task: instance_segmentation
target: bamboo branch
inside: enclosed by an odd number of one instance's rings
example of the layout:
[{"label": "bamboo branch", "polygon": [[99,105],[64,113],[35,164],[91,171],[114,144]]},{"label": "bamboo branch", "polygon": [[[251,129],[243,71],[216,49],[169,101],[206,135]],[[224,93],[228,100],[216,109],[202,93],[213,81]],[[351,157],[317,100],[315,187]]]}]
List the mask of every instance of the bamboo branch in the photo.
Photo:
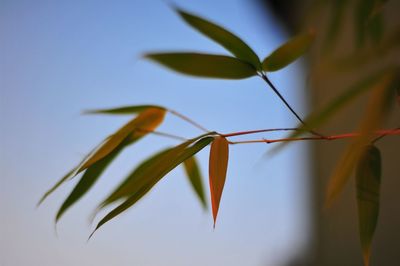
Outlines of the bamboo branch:
[{"label": "bamboo branch", "polygon": [[[290,138],[268,139],[247,140],[245,141],[230,141],[229,143],[234,145],[235,144],[240,144],[261,143],[267,143],[267,144],[280,142],[297,141],[319,140],[334,140],[357,137],[361,135],[360,133],[346,133],[344,134],[343,134],[327,136],[319,137],[321,136],[308,137]],[[373,133],[378,134],[378,138],[373,141],[373,142],[385,136],[394,135],[400,135],[400,128],[395,129],[383,130],[379,130]]]}]

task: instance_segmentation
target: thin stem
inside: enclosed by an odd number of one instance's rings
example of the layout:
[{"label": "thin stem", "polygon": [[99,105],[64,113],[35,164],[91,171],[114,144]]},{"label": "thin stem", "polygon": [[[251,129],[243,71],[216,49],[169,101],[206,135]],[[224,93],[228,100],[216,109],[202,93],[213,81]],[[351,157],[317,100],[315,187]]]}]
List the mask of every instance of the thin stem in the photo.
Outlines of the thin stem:
[{"label": "thin stem", "polygon": [[[377,137],[373,140],[370,142],[373,144],[375,143],[386,136],[389,135],[390,132],[385,132],[387,133],[384,133]],[[391,131],[395,131],[400,129],[400,127],[398,127],[393,130]]]},{"label": "thin stem", "polygon": [[[351,138],[360,136],[360,133],[347,133],[343,134],[335,135],[321,137],[319,136],[312,137],[290,138],[268,139],[249,140],[245,141],[231,141],[228,143],[233,144],[240,144],[261,143],[267,143],[267,144],[279,142],[297,141],[316,140],[336,140],[340,139]],[[382,138],[383,136],[394,135],[400,135],[400,128],[395,128],[397,129],[383,130],[379,130],[374,133],[380,136],[377,138]]]},{"label": "thin stem", "polygon": [[306,123],[303,120],[296,112],[286,100],[279,91],[274,85],[268,78],[265,73],[261,73],[260,76],[269,86],[280,99],[291,112],[297,119],[297,120],[307,128],[309,132],[315,135],[320,137],[324,137],[323,135],[309,128],[308,127]]},{"label": "thin stem", "polygon": [[275,128],[271,129],[265,129],[246,131],[236,132],[224,134],[221,134],[221,136],[226,137],[230,137],[244,135],[260,133],[265,132],[283,131],[293,131],[300,130],[297,128]]},{"label": "thin stem", "polygon": [[171,114],[176,116],[187,122],[191,124],[197,128],[205,132],[209,132],[210,131],[196,122],[192,120],[186,116],[176,111],[169,109],[166,110],[171,113]]},{"label": "thin stem", "polygon": [[184,141],[188,140],[189,139],[179,136],[168,133],[157,131],[145,129],[139,128],[135,129],[140,132],[140,131],[143,132],[156,135],[173,139]]}]

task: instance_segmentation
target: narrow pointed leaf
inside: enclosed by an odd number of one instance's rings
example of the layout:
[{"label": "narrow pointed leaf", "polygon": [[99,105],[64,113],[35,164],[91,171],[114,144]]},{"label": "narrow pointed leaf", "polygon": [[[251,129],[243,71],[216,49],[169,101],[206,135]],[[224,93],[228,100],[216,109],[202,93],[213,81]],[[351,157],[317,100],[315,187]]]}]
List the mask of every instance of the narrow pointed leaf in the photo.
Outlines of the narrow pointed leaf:
[{"label": "narrow pointed leaf", "polygon": [[76,185],[72,191],[63,203],[58,212],[55,221],[57,222],[65,212],[83,196],[93,186],[100,176],[115,157],[121,152],[125,145],[123,142],[122,144],[105,157],[96,162],[88,168],[86,170],[79,181]]},{"label": "narrow pointed leaf", "polygon": [[65,182],[69,180],[74,177],[77,173],[77,169],[78,169],[80,165],[82,165],[84,161],[86,161],[89,156],[94,153],[94,151],[98,149],[99,146],[101,146],[101,144],[99,145],[87,155],[84,157],[80,164],[72,169],[65,175],[45,193],[39,201],[37,205],[38,206],[43,203],[43,201],[57,189]]},{"label": "narrow pointed leaf", "polygon": [[122,115],[127,115],[136,114],[144,111],[151,108],[166,110],[164,107],[153,105],[138,105],[134,106],[125,106],[116,108],[104,109],[90,110],[83,112],[86,114],[103,114]]},{"label": "narrow pointed leaf", "polygon": [[[146,110],[141,113],[135,118],[129,122],[120,129],[115,133],[108,138],[106,140],[94,153],[90,155],[88,159],[78,168],[77,173],[87,168],[110,153],[125,139],[134,132],[136,137],[143,136],[149,133],[145,131],[150,131],[157,127],[163,120],[165,115],[165,111],[157,108],[152,108]],[[142,131],[137,131],[140,129]]]},{"label": "narrow pointed leaf", "polygon": [[175,159],[179,157],[185,150],[188,147],[201,138],[208,135],[203,135],[196,138],[187,141],[177,146],[160,152],[152,156],[140,164],[102,203],[99,208],[103,208],[108,205],[116,201],[121,199],[125,199],[131,195],[136,193],[137,190],[147,182],[150,182],[152,178],[155,179],[160,178],[167,173],[166,170],[168,170],[171,165],[173,165]]},{"label": "narrow pointed leaf", "polygon": [[177,72],[188,75],[200,77],[210,78],[233,79],[243,79],[248,78],[257,74],[255,68],[248,63],[233,57],[218,55],[195,53],[176,52],[178,53],[153,53],[145,55],[145,57],[163,65]]},{"label": "narrow pointed leaf", "polygon": [[199,167],[197,162],[194,156],[191,157],[184,161],[184,168],[193,189],[200,201],[204,209],[207,209],[207,203],[203,184]]},{"label": "narrow pointed leaf", "polygon": [[229,152],[229,144],[225,137],[219,137],[215,138],[211,145],[209,163],[209,179],[211,199],[212,206],[212,210],[214,222],[214,228],[216,221],[218,212],[221,198],[225,182],[228,164]]},{"label": "narrow pointed leaf", "polygon": [[140,182],[144,183],[148,177],[148,175],[152,170],[152,168],[156,167],[161,161],[161,159],[165,158],[166,153],[170,152],[170,149],[167,149],[155,154],[148,159],[143,162],[124,180],[124,182],[119,185],[117,189],[108,196],[101,204],[98,209],[103,208],[108,205],[122,199],[126,199],[130,194],[134,194],[135,189],[140,187]]},{"label": "narrow pointed leaf", "polygon": [[37,204],[37,206],[41,205],[47,197],[51,194],[60,186],[66,181],[68,180],[71,175],[75,170],[76,169],[72,169],[65,175],[52,187],[47,191],[46,192],[41,198]]},{"label": "narrow pointed leaf", "polygon": [[368,145],[364,149],[358,161],[356,169],[356,178],[357,200],[359,227],[359,234],[364,260],[364,265],[368,266],[369,262],[371,245],[378,219],[379,211],[380,190],[381,176],[381,158],[379,149],[372,145]]},{"label": "narrow pointed leaf", "polygon": [[328,185],[326,201],[326,205],[330,206],[334,200],[342,190],[344,186],[347,182],[355,166],[364,146],[368,144],[375,136],[373,132],[378,129],[383,121],[382,120],[386,117],[388,109],[388,103],[393,91],[393,83],[394,75],[387,74],[374,88],[368,100],[365,113],[360,123],[358,131],[360,134],[358,137],[353,139],[346,149],[331,176]]},{"label": "narrow pointed leaf", "polygon": [[198,16],[191,14],[180,9],[176,9],[181,18],[191,26],[203,34],[221,45],[229,51],[235,56],[240,59],[253,65],[255,69],[261,70],[261,65],[260,61],[258,57],[255,53],[245,42],[235,35],[227,30],[213,23]]},{"label": "narrow pointed leaf", "polygon": [[[114,209],[103,218],[97,225],[90,237],[103,225],[132,206],[148,192],[152,189],[152,187],[168,173],[181,163],[195,154],[211,143],[214,138],[212,137],[204,137],[196,142],[192,145],[187,147],[182,150],[180,145],[172,149],[163,156],[158,160],[154,161],[154,166],[148,168],[148,175],[146,175],[146,179],[141,179],[144,181],[136,183],[137,184],[130,193],[128,198],[124,202]],[[175,152],[177,147],[179,151]]]},{"label": "narrow pointed leaf", "polygon": [[313,42],[315,34],[311,31],[300,34],[296,36],[281,46],[273,52],[267,57],[264,60],[262,64],[263,69],[268,72],[280,70],[294,61],[304,54]]}]

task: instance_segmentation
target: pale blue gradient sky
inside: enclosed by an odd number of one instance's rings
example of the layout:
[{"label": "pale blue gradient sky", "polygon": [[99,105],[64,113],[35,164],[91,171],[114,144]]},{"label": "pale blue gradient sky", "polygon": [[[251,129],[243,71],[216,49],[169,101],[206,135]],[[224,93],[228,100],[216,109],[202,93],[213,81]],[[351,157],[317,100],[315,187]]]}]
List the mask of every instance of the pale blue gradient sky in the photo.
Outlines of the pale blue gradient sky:
[{"label": "pale blue gradient sky", "polygon": [[[305,144],[295,144],[272,159],[260,160],[268,147],[261,144],[232,147],[227,180],[222,199],[216,230],[212,229],[211,213],[202,210],[179,167],[164,179],[137,205],[102,228],[88,244],[85,240],[92,229],[87,220],[95,206],[140,160],[165,146],[177,144],[172,140],[151,136],[126,151],[115,161],[88,195],[66,214],[58,226],[58,238],[54,235],[53,222],[55,213],[75,182],[66,185],[49,198],[37,211],[34,206],[42,193],[47,189],[95,145],[130,118],[125,117],[83,116],[79,113],[85,109],[147,103],[159,104],[182,112],[208,128],[222,132],[279,127],[296,126],[296,121],[260,79],[255,78],[239,81],[209,80],[182,76],[140,59],[140,54],[147,51],[170,50],[202,51],[227,54],[224,50],[184,24],[164,2],[154,0],[136,1],[29,1],[1,0],[0,5],[0,135],[0,211],[0,266],[127,265],[151,266],[156,265],[280,265],[306,247],[308,232],[307,186],[310,172]],[[287,38],[278,23],[271,18],[265,19],[252,0],[216,0],[175,1],[179,6],[208,18],[232,30],[248,42],[260,56],[264,57]],[[271,78],[300,113],[305,113],[304,81],[300,61],[281,72],[272,74]],[[160,130],[194,137],[200,132],[169,116]],[[198,155],[206,183],[208,152],[207,148]]]}]

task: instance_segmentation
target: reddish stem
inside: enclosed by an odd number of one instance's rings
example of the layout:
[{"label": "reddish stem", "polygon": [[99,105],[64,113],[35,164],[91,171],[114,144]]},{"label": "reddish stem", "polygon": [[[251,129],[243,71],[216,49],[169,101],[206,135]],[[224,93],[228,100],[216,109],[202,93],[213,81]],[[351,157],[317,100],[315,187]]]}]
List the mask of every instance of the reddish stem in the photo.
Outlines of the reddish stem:
[{"label": "reddish stem", "polygon": [[[230,144],[239,144],[258,143],[268,143],[266,144],[280,142],[295,141],[316,140],[333,140],[349,138],[356,137],[360,135],[360,133],[346,133],[344,134],[334,135],[323,137],[316,136],[310,137],[290,138],[270,139],[254,140],[242,141],[230,142]],[[383,130],[379,130],[374,133],[379,136],[396,135],[400,135],[400,129],[396,128],[396,129]],[[250,134],[252,133],[248,133],[246,134]],[[245,134],[240,134],[243,135]]]}]

